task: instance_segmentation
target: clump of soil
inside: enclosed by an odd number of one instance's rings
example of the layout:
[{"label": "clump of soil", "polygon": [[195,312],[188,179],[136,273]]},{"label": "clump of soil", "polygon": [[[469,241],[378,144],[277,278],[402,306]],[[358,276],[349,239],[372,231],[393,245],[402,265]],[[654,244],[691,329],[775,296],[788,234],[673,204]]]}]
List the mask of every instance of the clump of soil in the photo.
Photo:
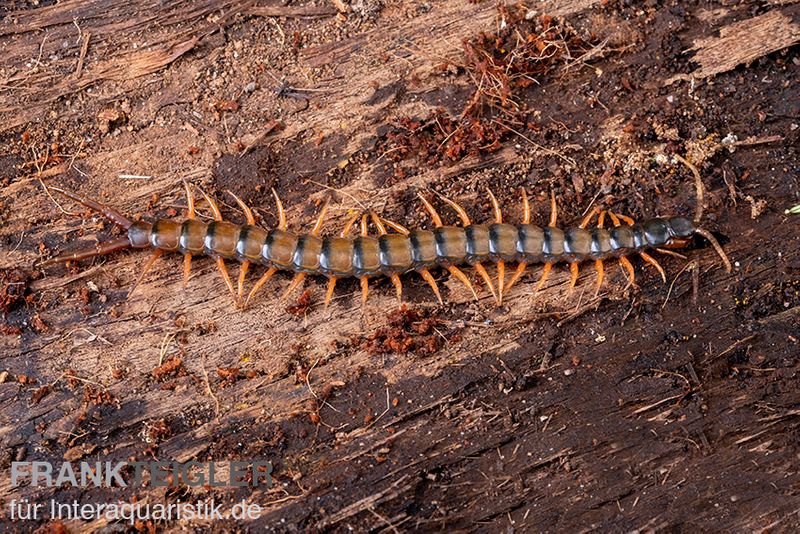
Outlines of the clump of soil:
[{"label": "clump of soil", "polygon": [[[457,161],[469,155],[481,155],[499,150],[504,140],[514,135],[523,135],[522,130],[535,130],[536,126],[527,121],[527,107],[522,97],[522,91],[550,72],[557,66],[581,55],[590,49],[590,44],[576,34],[571,27],[559,23],[548,15],[532,16],[525,6],[509,6],[502,5],[498,8],[503,22],[498,33],[483,32],[463,41],[464,57],[462,67],[476,86],[457,118],[438,108],[428,119],[422,120],[403,116],[395,122],[394,129],[387,133],[384,152],[397,161],[416,156],[429,165],[449,161]],[[450,65],[444,65],[441,70],[446,70]]]},{"label": "clump of soil", "polygon": [[403,306],[388,315],[389,325],[380,328],[367,337],[357,338],[353,344],[373,355],[396,353],[402,354],[409,353],[420,355],[431,355],[441,349],[446,339],[435,327],[443,325],[443,321],[434,317],[429,317],[427,312]]},{"label": "clump of soil", "polygon": [[30,278],[25,272],[20,269],[2,269],[0,272],[0,314],[6,314],[22,301],[24,301]]}]

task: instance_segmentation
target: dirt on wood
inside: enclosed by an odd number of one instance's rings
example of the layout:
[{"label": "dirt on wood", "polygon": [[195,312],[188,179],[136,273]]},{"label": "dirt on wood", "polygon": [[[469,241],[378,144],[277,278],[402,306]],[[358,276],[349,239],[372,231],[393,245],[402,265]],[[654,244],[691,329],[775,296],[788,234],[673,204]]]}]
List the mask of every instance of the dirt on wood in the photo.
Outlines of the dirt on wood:
[{"label": "dirt on wood", "polygon": [[[552,0],[503,7],[492,2],[351,0],[285,3],[257,0],[183,2],[86,0],[11,2],[0,5],[0,499],[6,530],[50,532],[305,531],[796,531],[800,526],[800,328],[800,218],[785,211],[800,202],[799,5],[794,1],[719,2]],[[130,298],[126,297],[148,253],[131,250],[64,266],[35,267],[40,260],[122,235],[110,223],[45,189],[48,184],[78,191],[137,219],[185,217],[184,179],[216,196],[227,218],[242,223],[230,191],[252,205],[260,225],[277,224],[271,189],[281,195],[292,229],[308,231],[325,200],[332,206],[324,232],[337,232],[353,212],[372,210],[408,227],[431,227],[415,195],[433,190],[460,201],[476,222],[493,217],[486,187],[495,192],[510,222],[521,220],[521,186],[529,192],[535,224],[547,224],[551,191],[558,201],[560,225],[576,225],[591,206],[603,206],[639,219],[662,215],[694,216],[698,201],[692,172],[676,155],[699,169],[704,186],[702,224],[719,236],[735,268],[728,274],[708,243],[698,239],[682,256],[659,255],[668,283],[637,257],[635,286],[615,262],[606,262],[606,281],[596,294],[594,266],[586,265],[576,288],[568,292],[569,270],[558,266],[541,292],[534,292],[542,268],[536,265],[499,308],[472,268],[466,271],[478,289],[478,300],[446,271],[435,273],[445,304],[440,305],[418,275],[403,276],[405,308],[399,308],[390,280],[373,281],[364,308],[357,280],[339,281],[330,308],[323,308],[326,280],[311,276],[287,302],[279,299],[291,277],[277,274],[246,310],[236,308],[212,260],[195,258],[190,283],[183,290],[181,256],[164,255]],[[272,461],[272,487],[13,487],[9,474],[12,461]],[[11,520],[10,503],[23,497],[35,502],[196,502],[212,498],[227,510],[244,499],[263,508],[252,521],[144,519],[130,524],[99,519]],[[210,217],[207,203],[197,202],[201,218]],[[248,288],[263,272],[253,267]]]}]

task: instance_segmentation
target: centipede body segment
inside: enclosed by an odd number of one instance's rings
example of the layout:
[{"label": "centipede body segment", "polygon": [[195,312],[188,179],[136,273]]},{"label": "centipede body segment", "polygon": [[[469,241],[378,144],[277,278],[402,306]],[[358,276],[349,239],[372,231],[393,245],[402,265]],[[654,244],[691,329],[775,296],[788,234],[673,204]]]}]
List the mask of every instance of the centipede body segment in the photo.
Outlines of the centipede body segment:
[{"label": "centipede body segment", "polygon": [[[554,263],[569,263],[571,272],[570,289],[576,284],[581,262],[594,262],[598,275],[596,287],[600,288],[604,275],[604,260],[618,259],[634,283],[634,270],[626,256],[638,254],[665,278],[664,270],[646,251],[686,246],[697,233],[711,241],[729,272],[730,264],[714,236],[683,217],[655,218],[639,223],[616,213],[594,209],[575,228],[558,228],[555,198],[551,199],[551,218],[546,227],[531,224],[530,206],[523,190],[522,197],[523,215],[521,223],[516,225],[504,221],[501,208],[493,194],[488,190],[494,213],[494,221],[486,224],[473,223],[463,208],[454,201],[439,195],[458,214],[464,226],[447,226],[428,198],[418,195],[435,224],[433,230],[410,229],[372,213],[361,215],[359,236],[348,235],[360,214],[354,214],[339,234],[321,236],[327,204],[323,206],[313,230],[305,235],[288,230],[283,205],[275,192],[279,223],[274,229],[257,226],[251,210],[241,199],[232,195],[245,214],[246,224],[242,226],[225,221],[215,200],[202,191],[215,218],[210,223],[196,219],[194,198],[187,184],[188,214],[184,221],[161,219],[152,222],[132,221],[116,211],[95,201],[56,187],[50,188],[98,212],[127,231],[127,236],[86,250],[63,254],[46,261],[42,265],[87,258],[127,248],[149,248],[153,250],[132,290],[138,285],[157,258],[167,251],[184,254],[184,284],[188,281],[193,255],[205,255],[214,258],[225,283],[235,300],[241,304],[246,273],[252,264],[264,265],[268,269],[248,293],[245,305],[278,270],[294,272],[295,276],[282,297],[286,297],[309,275],[322,275],[329,279],[325,300],[326,307],[332,298],[337,279],[353,277],[360,279],[363,302],[367,299],[370,277],[388,276],[396,287],[398,298],[402,296],[402,275],[415,270],[429,284],[440,303],[441,295],[430,269],[441,266],[458,279],[477,297],[475,287],[459,266],[473,266],[499,305],[531,264],[543,264],[542,276],[536,286],[537,291],[543,287]],[[235,288],[224,260],[236,260],[242,264]],[[495,263],[498,280],[493,284],[485,263]],[[510,279],[506,280],[505,265],[515,261],[517,267]],[[369,235],[368,224],[371,219],[379,235]],[[598,216],[597,227],[587,228],[594,216]],[[605,215],[611,219],[613,226],[604,228]]]}]

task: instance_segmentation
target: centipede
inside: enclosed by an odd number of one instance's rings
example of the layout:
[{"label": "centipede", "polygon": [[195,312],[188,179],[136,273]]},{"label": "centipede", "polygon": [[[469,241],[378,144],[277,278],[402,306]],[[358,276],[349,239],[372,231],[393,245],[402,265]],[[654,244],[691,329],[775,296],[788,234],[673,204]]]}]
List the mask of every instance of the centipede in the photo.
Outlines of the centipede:
[{"label": "centipede", "polygon": [[[218,202],[203,190],[184,182],[188,210],[185,220],[159,219],[152,222],[134,221],[110,207],[66,189],[53,186],[47,187],[94,211],[127,232],[124,236],[88,248],[65,253],[39,263],[43,267],[59,263],[81,260],[130,248],[153,250],[128,294],[132,295],[154,263],[164,253],[181,253],[184,259],[183,286],[188,284],[193,256],[211,257],[237,306],[245,308],[276,272],[287,271],[295,274],[280,298],[287,299],[310,274],[328,278],[324,304],[327,309],[339,279],[356,278],[360,281],[362,306],[367,302],[370,278],[388,277],[395,286],[398,302],[404,297],[402,276],[415,271],[426,281],[440,305],[444,302],[432,269],[443,268],[465,285],[477,300],[477,289],[461,267],[472,266],[499,306],[531,265],[542,264],[542,272],[533,292],[543,289],[554,265],[564,263],[570,267],[570,290],[577,284],[581,264],[593,262],[597,275],[595,286],[598,292],[605,278],[604,262],[615,260],[627,271],[629,285],[635,282],[635,271],[629,257],[636,254],[656,269],[665,283],[665,270],[650,253],[688,247],[697,235],[706,239],[717,252],[727,272],[732,271],[729,259],[713,234],[685,216],[657,217],[639,223],[626,215],[597,207],[590,209],[577,226],[561,228],[557,225],[558,210],[555,196],[551,193],[549,223],[545,226],[532,225],[530,204],[525,189],[521,190],[522,218],[516,225],[504,220],[501,207],[491,189],[486,189],[495,219],[485,223],[473,223],[463,205],[437,192],[436,196],[457,213],[462,226],[445,225],[430,196],[417,194],[433,223],[433,229],[410,229],[371,211],[351,214],[341,231],[333,235],[321,235],[329,203],[324,203],[309,234],[289,231],[284,204],[273,188],[279,224],[271,229],[257,225],[252,209],[236,195],[229,192],[244,214],[246,225],[238,225],[224,220]],[[199,190],[213,213],[213,222],[198,220],[193,188]],[[244,297],[245,277],[252,265],[263,265],[267,269]],[[240,262],[237,284],[233,283],[225,261]],[[486,268],[487,264],[495,265],[495,281]],[[358,235],[350,237],[354,226],[360,226]]]}]

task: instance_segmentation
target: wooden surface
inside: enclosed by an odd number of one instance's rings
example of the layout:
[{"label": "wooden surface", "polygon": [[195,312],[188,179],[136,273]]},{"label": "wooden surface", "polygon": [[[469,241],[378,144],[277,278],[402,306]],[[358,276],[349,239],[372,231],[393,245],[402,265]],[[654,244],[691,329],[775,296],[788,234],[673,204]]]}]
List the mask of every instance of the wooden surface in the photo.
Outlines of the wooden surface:
[{"label": "wooden surface", "polygon": [[[524,97],[537,126],[507,140],[500,151],[439,166],[394,160],[382,152],[385,131],[401,117],[424,117],[437,107],[456,108],[473,87],[462,67],[462,39],[501,27],[495,4],[444,1],[380,3],[374,19],[351,10],[340,17],[333,5],[243,1],[179,3],[72,0],[34,8],[20,2],[0,23],[0,180],[0,270],[22,269],[27,299],[9,308],[0,342],[2,470],[13,460],[200,460],[266,459],[274,462],[277,485],[268,491],[192,489],[185,498],[259,502],[268,512],[253,524],[156,524],[154,529],[394,530],[645,531],[680,530],[792,531],[800,526],[798,339],[800,221],[782,212],[798,202],[797,5],[789,1],[758,8],[697,4],[631,9],[589,0],[536,2],[532,10],[562,17],[604,46],[540,80]],[[404,277],[409,305],[436,322],[434,354],[369,352],[363,343],[388,325],[397,306],[390,282],[377,282],[363,310],[356,282],[341,283],[330,310],[321,309],[325,280],[308,280],[313,305],[298,318],[278,298],[290,278],[281,275],[248,310],[237,310],[210,260],[196,260],[188,290],[181,289],[181,257],[162,258],[131,299],[124,298],[147,253],[120,253],[74,268],[33,269],[40,256],[109,238],[108,227],[69,202],[51,200],[39,183],[62,184],[144,218],[183,216],[182,178],[202,185],[223,200],[226,216],[240,222],[227,189],[251,201],[265,225],[275,224],[270,187],[285,199],[292,228],[309,230],[321,200],[334,192],[328,231],[339,230],[350,209],[375,209],[412,227],[428,224],[411,200],[416,189],[433,186],[463,201],[475,219],[490,217],[483,187],[496,189],[510,221],[520,218],[518,185],[530,190],[537,223],[546,222],[549,190],[558,192],[562,222],[575,224],[594,198],[639,217],[695,212],[692,173],[669,157],[677,151],[700,167],[706,186],[704,224],[725,236],[735,272],[725,274],[711,248],[690,249],[687,260],[664,256],[668,285],[637,261],[637,287],[628,289],[620,267],[608,263],[606,284],[595,298],[593,268],[587,265],[576,291],[567,293],[568,269],[557,268],[544,291],[534,294],[539,267],[515,288],[499,310],[484,288],[477,303],[459,282],[437,272],[447,304],[439,308],[419,276]],[[4,506],[11,498],[172,501],[176,495],[155,488],[70,490],[12,488],[6,475],[0,481]],[[71,521],[69,532],[97,532],[104,523]],[[276,91],[283,78],[306,97],[281,97]],[[104,109],[125,114],[121,123],[103,123]],[[43,524],[17,523],[12,528],[32,531]]]}]

